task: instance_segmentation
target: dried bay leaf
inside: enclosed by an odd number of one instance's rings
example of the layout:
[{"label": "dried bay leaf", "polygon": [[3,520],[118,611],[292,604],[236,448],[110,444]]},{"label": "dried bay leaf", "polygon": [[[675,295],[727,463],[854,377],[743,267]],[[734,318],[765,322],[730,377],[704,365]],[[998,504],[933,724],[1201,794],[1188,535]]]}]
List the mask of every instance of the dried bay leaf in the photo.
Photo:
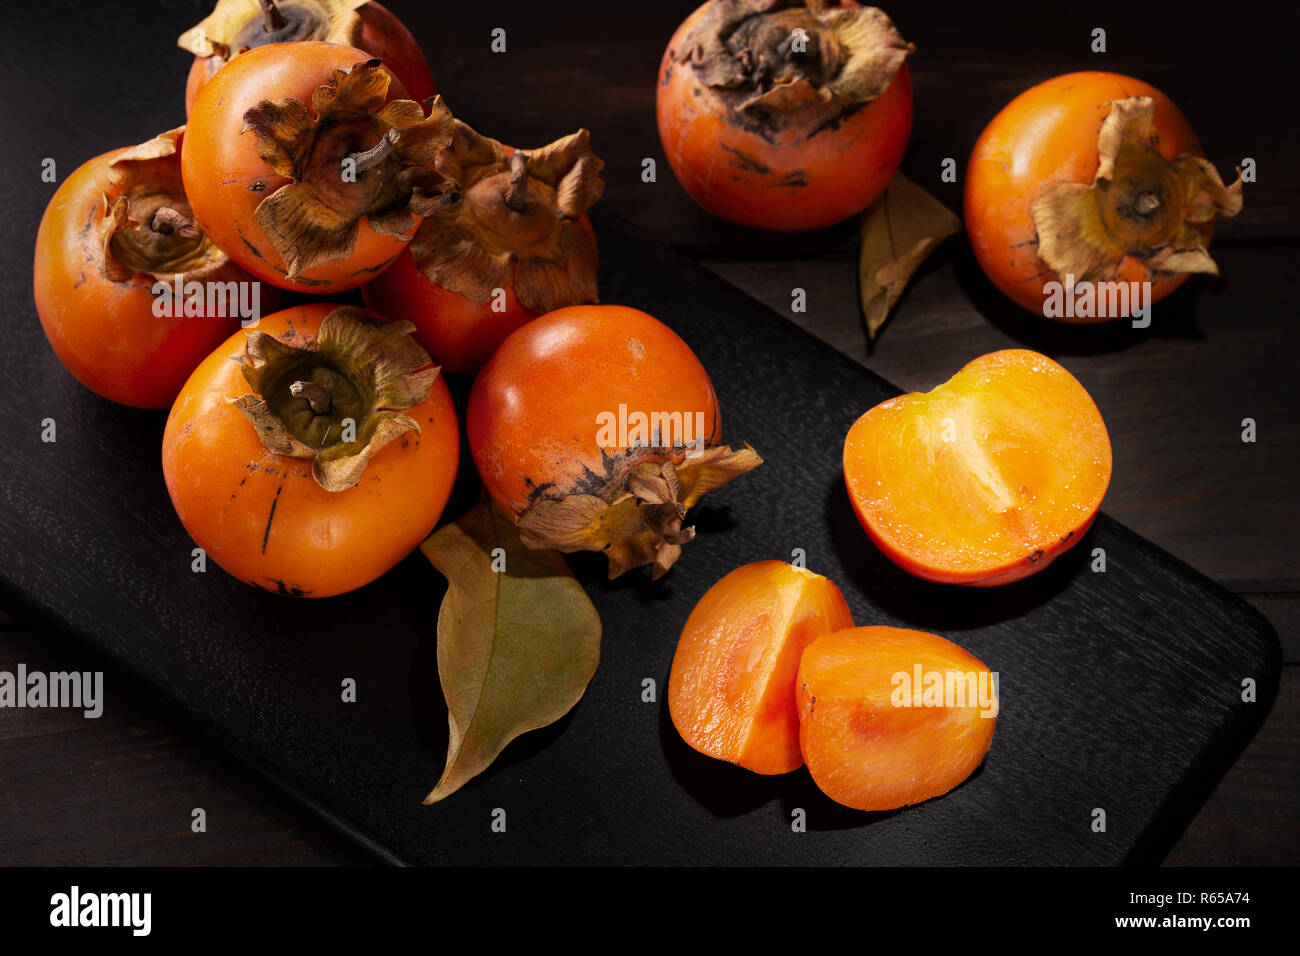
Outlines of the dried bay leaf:
[{"label": "dried bay leaf", "polygon": [[961,228],[961,220],[942,203],[901,173],[896,173],[882,195],[862,215],[859,269],[860,302],[869,339],[873,340],[916,270],[934,248]]},{"label": "dried bay leaf", "polygon": [[581,698],[598,665],[601,625],[597,611],[558,551],[525,549],[514,524],[486,499],[467,514],[432,534],[420,547],[428,559],[449,581],[439,614],[437,632],[438,667],[449,715],[448,757],[441,779],[423,802],[431,804],[445,798],[488,767],[510,741],[521,734],[548,725],[566,714]]}]

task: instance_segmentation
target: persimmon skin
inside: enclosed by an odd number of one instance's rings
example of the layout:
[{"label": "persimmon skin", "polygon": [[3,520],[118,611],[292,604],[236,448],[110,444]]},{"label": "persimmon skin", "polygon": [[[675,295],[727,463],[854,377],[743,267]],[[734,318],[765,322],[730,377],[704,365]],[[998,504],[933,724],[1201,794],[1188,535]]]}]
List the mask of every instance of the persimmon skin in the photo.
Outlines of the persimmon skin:
[{"label": "persimmon skin", "polygon": [[[416,338],[445,371],[468,375],[475,374],[509,335],[539,315],[519,303],[512,282],[503,287],[503,311],[493,311],[493,300],[477,302],[436,285],[419,271],[408,249],[389,267],[360,289],[368,307],[392,319],[406,319],[416,324]],[[579,221],[594,236],[588,217],[584,215]]]},{"label": "persimmon skin", "polygon": [[[1016,97],[989,123],[975,144],[966,173],[963,208],[967,233],[979,264],[994,285],[1017,304],[1043,317],[1047,282],[1062,281],[1037,255],[1038,238],[1031,214],[1031,202],[1042,190],[1061,182],[1091,184],[1098,168],[1098,136],[1111,100],[1143,95],[1156,101],[1154,124],[1160,154],[1169,161],[1186,152],[1203,157],[1203,149],[1183,114],[1164,93],[1138,79],[1111,73],[1092,71],[1062,75],[1039,84]],[[1181,286],[1190,274],[1155,273],[1137,258],[1125,256],[1116,281],[1151,282],[1151,302],[1164,298]],[[1116,316],[1052,317],[1056,321],[1084,324],[1111,321]],[[1196,226],[1210,240],[1212,221]]]},{"label": "persimmon skin", "polygon": [[504,310],[499,312],[492,310],[492,301],[476,302],[434,284],[418,271],[408,250],[401,253],[393,264],[360,289],[367,307],[392,319],[408,319],[416,325],[416,337],[443,371],[472,375],[487,361],[500,343],[513,332],[538,316],[518,303],[512,282],[503,288]]},{"label": "persimmon skin", "polygon": [[[119,283],[106,277],[92,257],[104,214],[104,197],[117,198],[122,192],[109,181],[110,163],[129,148],[122,148],[97,156],[76,169],[58,188],[42,216],[36,239],[33,288],[37,310],[47,338],[63,365],[90,390],[117,403],[140,408],[164,408],[169,406],[194,368],[240,325],[239,316],[154,316],[153,278],[141,277]],[[262,288],[263,298],[274,302],[273,289]]]},{"label": "persimmon skin", "polygon": [[1112,473],[1111,447],[1105,425],[1091,397],[1067,371],[1044,356],[1027,350],[1003,350],[974,359],[949,381],[927,393],[912,393],[884,401],[863,415],[850,429],[844,447],[844,471],[849,497],[860,522],[878,548],[898,566],[920,578],[942,583],[984,586],[1004,585],[1038,572],[1082,539],[1098,512]]},{"label": "persimmon skin", "polygon": [[[959,646],[935,634],[891,627],[861,627],[833,632],[814,641],[803,652],[797,676],[801,751],[813,781],[833,801],[862,811],[886,811],[923,802],[948,792],[974,773],[990,749],[997,720],[997,703],[983,709],[978,698],[981,673],[987,693],[992,696],[992,675],[986,665]],[[973,674],[976,682],[961,692],[975,691],[975,701],[943,701],[947,706],[896,706],[895,693],[905,687],[895,675],[906,674],[911,680],[919,663],[923,672]]]},{"label": "persimmon skin", "polygon": [[804,648],[823,634],[853,626],[851,612],[839,589],[827,578],[778,561],[761,561],[740,567],[723,577],[700,599],[688,619],[677,646],[667,687],[670,717],[685,742],[698,752],[739,765],[760,774],[785,774],[802,766],[795,694],[797,668]]},{"label": "persimmon skin", "polygon": [[[384,61],[385,66],[407,91],[412,99],[422,102],[437,93],[433,74],[416,40],[404,24],[387,8],[372,0],[356,10],[363,22],[359,48]],[[207,57],[195,57],[188,74],[185,95],[186,115],[190,114],[199,94],[216,73],[228,63],[228,59],[219,55]]]},{"label": "persimmon skin", "polygon": [[471,452],[487,491],[505,514],[519,517],[538,494],[548,492],[561,496],[578,491],[604,470],[597,418],[602,413],[616,414],[621,403],[633,411],[702,413],[707,444],[714,445],[721,433],[720,410],[710,378],[690,347],[664,324],[640,310],[616,305],[582,305],[556,310],[525,324],[503,342],[475,379],[465,416]]},{"label": "persimmon skin", "polygon": [[699,81],[690,65],[673,61],[687,34],[703,15],[707,3],[684,21],[668,44],[659,71],[656,112],[661,142],[673,173],[692,199],[714,216],[744,226],[782,232],[811,230],[834,225],[864,210],[885,188],[901,162],[911,129],[913,101],[909,70],[903,65],[892,83],[876,100],[844,117],[835,127],[817,128],[823,122],[804,111],[793,112],[786,123],[759,131],[745,129],[719,93]]},{"label": "persimmon skin", "polygon": [[[290,281],[285,263],[257,222],[254,212],[263,199],[291,181],[274,173],[258,154],[255,134],[244,130],[244,112],[264,101],[292,97],[310,105],[314,91],[329,80],[333,70],[347,70],[371,58],[365,51],[330,43],[303,41],[259,46],[234,58],[212,78],[200,95],[188,122],[182,153],[182,174],[198,225],[243,269],[278,287],[313,293],[329,293],[352,289],[369,280],[393,262],[405,248],[418,223],[400,237],[375,233],[365,216],[360,221],[353,251],[349,258],[308,268]],[[386,101],[409,97],[395,76],[389,86]]]},{"label": "persimmon skin", "polygon": [[[266,590],[296,596],[325,597],[353,590],[381,576],[414,550],[434,528],[451,493],[459,451],[458,424],[448,388],[438,376],[427,399],[405,412],[420,425],[420,435],[410,433],[382,448],[369,463],[357,486],[337,493],[324,490],[312,477],[312,461],[277,454],[265,448],[248,419],[227,400],[250,392],[240,368],[247,336],[241,332],[231,337],[197,368],[175,402],[164,432],[162,458],[165,483],[178,516],[195,543],[232,576]],[[256,329],[297,347],[315,339],[324,318],[337,306],[313,303],[263,317]]]}]

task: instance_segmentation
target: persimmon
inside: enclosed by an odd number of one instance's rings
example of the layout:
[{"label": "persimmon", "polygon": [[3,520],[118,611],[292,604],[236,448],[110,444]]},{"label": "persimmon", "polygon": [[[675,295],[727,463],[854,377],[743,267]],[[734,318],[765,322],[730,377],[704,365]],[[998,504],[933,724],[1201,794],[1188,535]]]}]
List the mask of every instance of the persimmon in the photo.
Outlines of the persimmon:
[{"label": "persimmon", "polygon": [[200,92],[217,72],[233,58],[253,48],[273,43],[316,40],[336,43],[360,49],[381,60],[414,100],[422,102],[437,93],[433,75],[418,43],[400,19],[379,3],[355,0],[218,0],[211,15],[179,37],[178,45],[195,56],[188,76],[185,97],[187,115],[191,112]]},{"label": "persimmon", "polygon": [[455,186],[454,198],[429,213],[399,261],[361,288],[367,305],[384,314],[414,321],[421,342],[446,371],[470,374],[478,371],[508,334],[537,316],[566,306],[598,302],[596,239],[585,212],[603,193],[602,162],[591,151],[585,129],[538,149],[526,151],[509,148],[456,120],[452,145],[438,156],[434,167]]},{"label": "persimmon", "polygon": [[851,612],[839,589],[829,579],[808,570],[772,560],[745,565],[730,572],[710,588],[692,610],[676,648],[667,688],[670,717],[685,742],[697,751],[763,774],[787,774],[803,764],[799,743],[799,720],[796,704],[796,674],[803,650],[819,636],[853,626]]},{"label": "persimmon", "polygon": [[[1138,79],[1106,72],[1084,72],[1055,77],[1020,94],[991,121],[974,146],[966,176],[964,208],[967,231],[981,268],[1004,294],[1029,311],[1067,322],[1100,322],[1136,313],[1131,299],[1096,294],[1099,283],[1151,283],[1142,308],[1176,290],[1192,273],[1218,273],[1207,251],[1215,215],[1235,216],[1242,206],[1241,179],[1228,188],[1204,154],[1186,118],[1165,94]],[[1086,308],[1072,308],[1076,284],[1080,293],[1091,289]]]},{"label": "persimmon", "polygon": [[475,379],[465,416],[470,448],[484,485],[498,507],[515,520],[526,547],[602,551],[608,556],[610,578],[648,563],[655,578],[669,570],[695,532],[682,518],[701,496],[762,463],[751,447],[735,451],[721,443],[721,415],[711,379],[690,347],[662,322],[639,310],[611,304],[563,308],[535,319],[509,335]]},{"label": "persimmon", "polygon": [[1029,350],[1013,349],[986,354],[968,363],[951,379],[927,393],[910,393],[881,402],[856,421],[846,437],[842,461],[848,494],[862,526],[884,554],[909,573],[937,582],[987,586],[1012,582],[1041,570],[1079,541],[1096,516],[1109,483],[1113,463],[1106,425],[1090,396],[1071,374],[1051,359]]},{"label": "persimmon", "polygon": [[430,167],[439,152],[451,142],[452,118],[439,97],[433,98],[427,116],[378,61],[363,51],[331,43],[303,41],[260,46],[235,58],[212,79],[196,101],[182,151],[182,171],[195,216],[205,232],[244,269],[280,287],[320,293],[356,288],[392,263],[405,248],[423,215],[443,201],[444,180]]},{"label": "persimmon", "polygon": [[43,216],[37,235],[34,263],[34,298],[43,329],[58,358],[86,387],[118,403],[145,408],[168,407],[193,369],[246,318],[255,318],[264,306],[274,308],[276,289],[264,288],[230,260],[195,223],[181,179],[178,150],[184,127],[164,133],[142,144],[105,153],[81,165],[58,187]]},{"label": "persimmon", "polygon": [[838,804],[865,811],[884,811],[918,803],[946,793],[969,777],[989,752],[997,721],[998,703],[994,676],[987,666],[964,649],[940,636],[914,630],[875,626],[836,631],[817,638],[804,651],[797,671],[799,736],[802,756],[817,787]]},{"label": "persimmon", "polygon": [[711,215],[743,225],[777,231],[809,230],[829,226],[861,212],[883,191],[899,165],[912,127],[912,91],[905,58],[913,50],[882,11],[872,7],[797,0],[710,0],[687,18],[670,41],[659,68],[657,115],[660,138],[671,168],[686,192]]},{"label": "persimmon", "polygon": [[352,590],[374,580],[411,552],[431,533],[448,499],[457,469],[458,427],[450,392],[411,334],[411,323],[386,321],[361,309],[312,303],[263,317],[256,328],[233,336],[197,367],[178,397],[165,426],[162,454],[164,480],[177,514],[195,543],[229,574],[261,588],[293,596],[324,597]]}]

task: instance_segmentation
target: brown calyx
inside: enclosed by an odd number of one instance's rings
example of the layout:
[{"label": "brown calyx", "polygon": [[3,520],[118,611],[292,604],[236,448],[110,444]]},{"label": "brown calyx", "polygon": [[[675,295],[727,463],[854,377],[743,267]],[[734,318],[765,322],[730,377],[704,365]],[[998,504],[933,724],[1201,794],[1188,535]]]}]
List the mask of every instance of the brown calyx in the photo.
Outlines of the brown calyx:
[{"label": "brown calyx", "polygon": [[370,459],[387,444],[410,431],[420,435],[420,424],[404,412],[427,399],[439,371],[413,337],[414,325],[406,320],[375,325],[363,311],[341,306],[324,318],[315,341],[300,347],[288,346],[266,333],[249,331],[241,369],[253,393],[227,400],[246,416],[267,448],[281,455],[313,459],[313,476],[325,490],[337,493],[357,485]]},{"label": "brown calyx", "polygon": [[1203,158],[1186,153],[1169,161],[1160,153],[1154,128],[1155,101],[1147,97],[1133,97],[1114,101],[1098,136],[1099,165],[1092,184],[1062,183],[1048,187],[1031,202],[1031,213],[1039,240],[1038,255],[1064,283],[1103,281],[1115,275],[1126,255],[1141,260],[1154,272],[1218,274],[1198,224],[1211,221],[1216,215],[1235,216],[1242,207],[1242,178],[1226,187],[1215,168]]},{"label": "brown calyx", "polygon": [[582,219],[603,192],[602,161],[591,152],[588,131],[582,130],[533,151],[513,151],[457,120],[451,146],[437,158],[436,168],[455,189],[450,201],[426,199],[416,210],[425,217],[410,246],[416,266],[432,283],[476,302],[489,302],[496,290],[512,286],[518,300],[526,309],[540,314],[566,306],[598,301],[595,241]]},{"label": "brown calyx", "polygon": [[710,446],[697,455],[652,456],[621,468],[599,493],[583,493],[535,501],[517,520],[522,542],[529,548],[546,548],[569,552],[584,550],[605,551],[609,562],[608,576],[611,580],[636,567],[652,565],[652,580],[663,576],[681,555],[682,545],[695,538],[694,526],[682,527],[686,512],[708,492],[761,465],[761,457],[747,443],[743,449],[734,451],[728,446]]},{"label": "brown calyx", "polygon": [[170,281],[178,274],[197,280],[244,277],[241,273],[196,225],[182,183],[179,156],[184,127],[179,127],[119,154],[110,165],[109,176],[113,191],[103,197],[103,212],[97,243],[105,276],[115,281],[128,282],[140,277]]},{"label": "brown calyx", "polygon": [[178,46],[201,58],[217,56],[227,59],[248,49],[272,43],[315,40],[356,46],[361,39],[362,22],[357,10],[368,0],[260,0],[256,7],[244,0],[218,0],[212,14],[178,38]]},{"label": "brown calyx", "polygon": [[819,103],[845,108],[872,102],[890,85],[915,45],[905,42],[886,14],[874,7],[834,7],[826,0],[714,0],[683,41],[677,60],[690,65],[703,83],[736,100],[737,109],[763,107],[781,112]]},{"label": "brown calyx", "polygon": [[421,104],[406,99],[384,103],[391,78],[378,59],[370,59],[346,71],[338,70],[313,95],[311,105],[292,98],[263,102],[245,112],[245,129],[255,135],[259,155],[275,173],[292,181],[265,197],[255,210],[257,220],[286,265],[286,277],[292,279],[315,266],[347,258],[351,254],[363,216],[377,233],[402,237],[416,226],[418,210],[447,187],[432,165],[452,139],[452,117],[439,96],[431,101],[427,117]]}]

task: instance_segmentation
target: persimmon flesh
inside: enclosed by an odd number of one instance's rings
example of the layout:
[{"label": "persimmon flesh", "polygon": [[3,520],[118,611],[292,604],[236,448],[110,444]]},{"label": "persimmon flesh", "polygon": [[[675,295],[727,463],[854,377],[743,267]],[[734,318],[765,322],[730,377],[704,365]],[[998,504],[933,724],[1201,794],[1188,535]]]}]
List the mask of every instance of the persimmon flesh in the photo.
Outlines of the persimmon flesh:
[{"label": "persimmon flesh", "polygon": [[677,647],[668,683],[669,716],[685,742],[697,751],[763,774],[786,774],[802,765],[794,683],[801,654],[810,643],[827,632],[853,627],[850,609],[833,581],[808,570],[772,560],[745,565],[724,576],[701,599],[689,617]]},{"label": "persimmon flesh", "polygon": [[1079,541],[1095,517],[1108,485],[1112,466],[1110,442],[1101,414],[1084,388],[1061,366],[1039,353],[1014,348],[976,358],[947,382],[927,393],[911,393],[885,401],[864,414],[850,429],[844,447],[844,470],[849,496],[862,526],[885,555],[910,573],[937,582],[984,586],[1008,583],[1037,572]]},{"label": "persimmon flesh", "polygon": [[[949,792],[973,773],[990,749],[996,724],[997,702],[991,672],[982,662],[961,647],[939,636],[914,630],[877,626],[841,630],[820,637],[804,650],[798,670],[799,737],[803,758],[815,783],[828,797],[843,805],[863,811],[884,811],[915,804]],[[913,686],[919,672],[922,686]]]}]

